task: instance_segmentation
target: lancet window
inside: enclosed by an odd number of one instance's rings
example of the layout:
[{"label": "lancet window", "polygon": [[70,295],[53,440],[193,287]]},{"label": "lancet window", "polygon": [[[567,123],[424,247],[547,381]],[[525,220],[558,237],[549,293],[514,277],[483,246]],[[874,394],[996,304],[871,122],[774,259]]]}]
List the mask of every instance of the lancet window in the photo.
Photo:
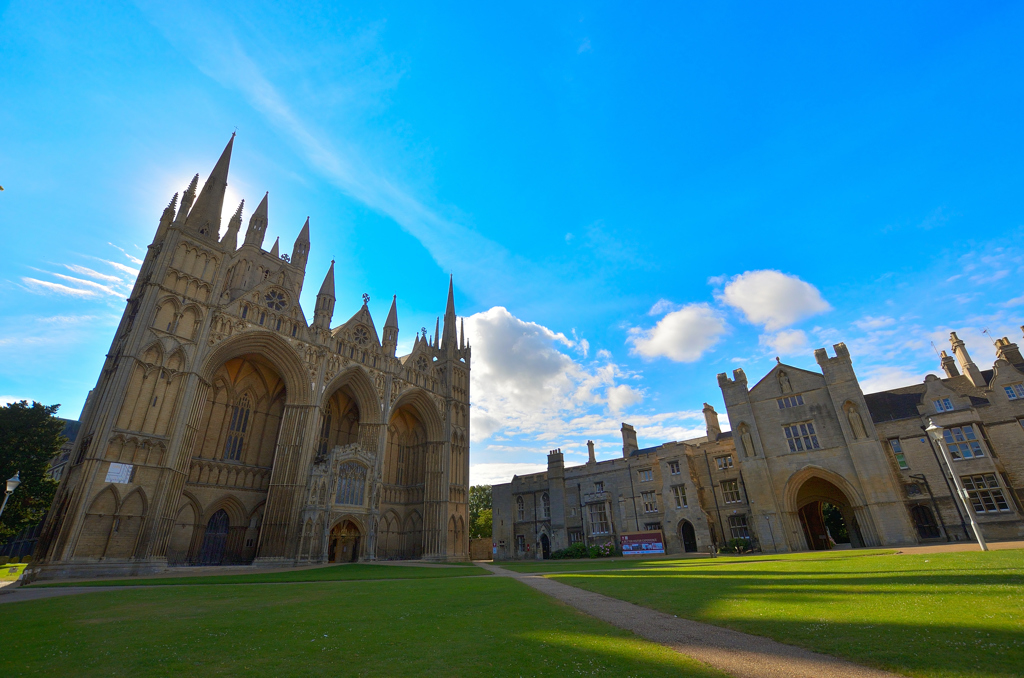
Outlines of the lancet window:
[{"label": "lancet window", "polygon": [[362,506],[364,502],[366,471],[365,467],[355,462],[346,462],[340,466],[337,495],[335,500],[337,504]]},{"label": "lancet window", "polygon": [[224,451],[224,460],[241,460],[245,436],[248,426],[251,409],[251,402],[249,396],[245,395],[233,408]]}]

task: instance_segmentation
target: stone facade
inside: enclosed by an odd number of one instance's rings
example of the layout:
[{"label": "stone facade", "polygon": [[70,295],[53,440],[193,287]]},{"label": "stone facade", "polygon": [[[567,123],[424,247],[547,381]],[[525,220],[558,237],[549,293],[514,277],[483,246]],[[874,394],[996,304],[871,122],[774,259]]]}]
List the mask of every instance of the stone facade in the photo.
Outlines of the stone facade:
[{"label": "stone facade", "polygon": [[560,450],[549,452],[547,472],[514,477],[511,483],[494,486],[494,537],[500,558],[539,558],[579,540],[594,545],[616,540],[622,532],[663,529],[667,553],[706,552],[734,539],[748,539],[754,548],[771,553],[838,547],[828,526],[840,524],[848,535],[849,547],[874,547],[972,539],[963,503],[955,499],[955,490],[936,443],[924,430],[933,423],[940,428],[954,459],[953,468],[968,489],[970,507],[986,539],[1010,539],[1024,537],[1024,361],[1016,345],[1004,338],[997,341],[997,359],[992,370],[980,371],[955,333],[950,337],[955,358],[942,354],[943,379],[931,374],[920,385],[863,395],[845,344],[835,344],[833,358],[822,348],[814,352],[821,373],[780,363],[749,389],[743,369],[718,376],[732,430],[722,433],[715,410],[705,403],[707,436],[638,450],[634,428],[623,423],[623,458],[596,462],[592,442],[588,464],[566,468]]},{"label": "stone facade", "polygon": [[335,301],[333,261],[319,291],[311,323],[299,303],[310,245],[308,218],[288,256],[276,240],[269,252],[262,248],[268,222],[268,195],[251,215],[242,245],[238,245],[244,205],[240,205],[220,238],[221,215],[234,135],[197,197],[197,174],[177,205],[177,194],[162,216],[96,385],[84,409],[79,430],[41,539],[42,577],[155,571],[168,565],[239,563],[275,564],[393,558],[464,560],[468,557],[469,381],[471,350],[458,330],[451,283],[444,318],[432,338],[418,332],[410,355],[395,357],[399,330],[395,300],[379,336],[363,296],[363,306],[344,324],[331,328]]}]

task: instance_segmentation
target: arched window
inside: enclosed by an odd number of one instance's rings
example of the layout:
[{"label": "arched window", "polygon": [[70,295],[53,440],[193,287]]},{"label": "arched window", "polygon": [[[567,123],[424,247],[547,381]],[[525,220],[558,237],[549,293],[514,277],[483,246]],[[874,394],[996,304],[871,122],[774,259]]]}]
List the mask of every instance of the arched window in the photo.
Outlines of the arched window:
[{"label": "arched window", "polygon": [[328,451],[329,439],[331,428],[332,417],[330,411],[328,411],[323,423],[320,435],[318,451],[318,455],[322,457],[326,456]]},{"label": "arched window", "polygon": [[517,519],[521,521],[525,519],[525,514],[524,503],[523,498],[520,496],[516,498],[517,510]]},{"label": "arched window", "polygon": [[232,414],[225,445],[224,460],[241,460],[245,435],[251,410],[251,402],[249,396],[245,395],[232,409]]},{"label": "arched window", "polygon": [[550,518],[550,499],[548,494],[544,493],[542,496],[542,516],[545,520]]},{"label": "arched window", "polygon": [[339,478],[336,499],[337,504],[362,506],[364,502],[364,494],[366,474],[366,468],[354,462],[346,462],[339,467]]}]

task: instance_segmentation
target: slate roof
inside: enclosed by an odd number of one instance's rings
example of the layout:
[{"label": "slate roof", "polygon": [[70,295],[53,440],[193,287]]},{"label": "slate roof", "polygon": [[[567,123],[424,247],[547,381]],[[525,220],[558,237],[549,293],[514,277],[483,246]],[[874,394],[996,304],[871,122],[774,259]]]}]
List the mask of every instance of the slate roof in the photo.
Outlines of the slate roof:
[{"label": "slate roof", "polygon": [[[922,402],[922,398],[927,389],[925,382],[911,386],[864,395],[873,421],[878,423],[910,418],[920,417],[917,407]],[[965,374],[954,377],[941,379],[942,383],[959,395],[969,398],[973,406],[984,406],[990,404],[984,389],[973,385]],[[986,385],[990,383],[993,375],[993,370],[984,370],[980,372]]]}]

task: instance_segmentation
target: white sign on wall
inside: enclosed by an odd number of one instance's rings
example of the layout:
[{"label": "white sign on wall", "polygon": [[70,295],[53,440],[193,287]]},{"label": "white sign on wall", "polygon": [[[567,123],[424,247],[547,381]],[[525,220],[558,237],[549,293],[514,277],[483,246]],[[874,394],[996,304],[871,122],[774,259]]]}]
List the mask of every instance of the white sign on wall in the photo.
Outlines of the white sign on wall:
[{"label": "white sign on wall", "polygon": [[111,463],[106,474],[105,482],[125,484],[130,483],[132,479],[134,471],[134,466],[129,464]]}]

